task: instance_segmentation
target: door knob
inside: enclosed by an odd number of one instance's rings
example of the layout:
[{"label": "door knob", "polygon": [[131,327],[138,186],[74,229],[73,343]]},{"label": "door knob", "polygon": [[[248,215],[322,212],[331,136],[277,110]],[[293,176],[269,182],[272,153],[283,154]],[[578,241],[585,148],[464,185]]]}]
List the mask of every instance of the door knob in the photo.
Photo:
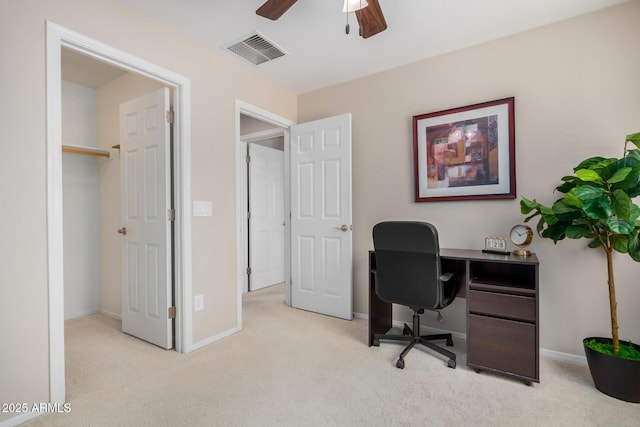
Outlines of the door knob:
[{"label": "door knob", "polygon": [[345,224],[344,224],[340,227],[334,227],[334,229],[340,230],[344,232],[348,231],[348,226]]},{"label": "door knob", "polygon": [[117,232],[123,235],[126,235],[127,233],[126,227],[122,227],[122,228],[117,230]]}]

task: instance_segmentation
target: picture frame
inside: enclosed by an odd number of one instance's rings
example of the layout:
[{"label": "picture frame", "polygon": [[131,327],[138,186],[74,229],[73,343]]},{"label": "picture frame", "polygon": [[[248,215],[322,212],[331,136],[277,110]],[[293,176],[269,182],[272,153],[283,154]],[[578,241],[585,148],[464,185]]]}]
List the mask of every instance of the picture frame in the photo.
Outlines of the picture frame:
[{"label": "picture frame", "polygon": [[514,96],[502,99],[420,115],[413,116],[415,195],[415,202],[490,199],[512,199],[516,197]]}]

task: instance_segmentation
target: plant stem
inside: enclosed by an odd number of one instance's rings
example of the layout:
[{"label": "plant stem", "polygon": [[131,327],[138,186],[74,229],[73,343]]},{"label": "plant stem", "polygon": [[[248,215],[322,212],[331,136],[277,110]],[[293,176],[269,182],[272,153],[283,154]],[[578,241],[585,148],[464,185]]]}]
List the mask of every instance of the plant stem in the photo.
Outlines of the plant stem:
[{"label": "plant stem", "polygon": [[610,306],[611,323],[612,331],[612,342],[614,354],[619,354],[619,341],[617,317],[617,304],[615,296],[614,271],[613,270],[613,247],[604,247],[607,257],[608,279]]}]

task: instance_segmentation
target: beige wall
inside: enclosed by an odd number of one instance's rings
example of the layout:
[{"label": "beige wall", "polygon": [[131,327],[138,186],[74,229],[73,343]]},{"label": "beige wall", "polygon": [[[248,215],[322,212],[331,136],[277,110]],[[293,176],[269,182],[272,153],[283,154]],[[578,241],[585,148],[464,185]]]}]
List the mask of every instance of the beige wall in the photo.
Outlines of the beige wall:
[{"label": "beige wall", "polygon": [[[214,216],[193,219],[193,293],[205,295],[205,309],[193,316],[193,342],[199,342],[234,327],[236,318],[235,250],[227,250],[235,239],[235,177],[234,164],[235,100],[239,99],[295,121],[297,113],[297,100],[295,95],[255,76],[249,68],[196,44],[141,15],[116,0],[27,0],[18,2],[2,0],[0,18],[0,50],[4,56],[0,66],[3,100],[0,109],[4,137],[0,146],[0,198],[2,205],[0,252],[0,342],[0,402],[45,402],[49,401],[48,360],[48,312],[46,195],[45,20],[51,21],[190,78],[192,94],[192,154],[191,175],[193,200],[213,200]],[[0,414],[1,422],[12,414]]]},{"label": "beige wall", "polygon": [[[428,220],[438,226],[442,247],[480,248],[486,235],[506,235],[511,226],[522,221],[518,200],[469,201],[414,203],[412,116],[511,96],[515,97],[517,181],[517,194],[549,203],[554,200],[553,189],[580,160],[593,155],[620,156],[625,135],[640,130],[640,50],[637,45],[640,38],[640,2],[634,1],[623,5],[406,66],[337,86],[299,96],[299,122],[349,112],[353,114],[354,302],[356,312],[367,313],[367,251],[372,248],[371,229],[378,221],[392,219]],[[609,335],[608,304],[606,285],[606,260],[600,252],[585,248],[584,242],[568,241],[557,244],[536,238],[532,246],[540,260],[540,290],[541,348],[583,356],[580,339],[590,335]],[[624,338],[640,342],[640,287],[638,281],[639,265],[618,254],[615,259],[621,333]],[[445,312],[446,323],[433,326],[465,332],[464,300],[458,300]]]}]

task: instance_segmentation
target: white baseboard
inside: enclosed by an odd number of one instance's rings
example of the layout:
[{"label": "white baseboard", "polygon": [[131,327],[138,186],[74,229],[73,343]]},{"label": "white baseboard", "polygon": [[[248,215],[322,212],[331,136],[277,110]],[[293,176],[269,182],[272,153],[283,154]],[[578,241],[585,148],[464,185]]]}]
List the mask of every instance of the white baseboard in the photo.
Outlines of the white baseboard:
[{"label": "white baseboard", "polygon": [[194,351],[220,340],[236,333],[241,330],[237,328],[233,328],[218,334],[193,344],[189,349],[188,352]]},{"label": "white baseboard", "polygon": [[[587,363],[585,356],[578,355],[541,348],[539,350],[541,356],[554,360],[569,362],[586,365]],[[451,333],[453,337],[466,341],[466,333],[443,330],[427,326],[421,325],[421,329],[435,333]],[[369,316],[366,314],[354,312],[354,317],[360,319],[368,320]],[[405,322],[394,320],[391,326],[398,328],[402,328],[404,323]]]},{"label": "white baseboard", "polygon": [[27,412],[21,414],[17,416],[0,422],[0,427],[14,427],[33,419],[43,414],[39,412]]},{"label": "white baseboard", "polygon": [[86,310],[88,311],[84,311],[75,313],[69,315],[65,315],[65,321],[81,317],[83,317],[95,314],[99,312],[99,310]]},{"label": "white baseboard", "polygon": [[102,309],[99,310],[100,313],[105,315],[108,317],[121,321],[122,319],[122,318],[121,314],[112,312],[108,310]]},{"label": "white baseboard", "polygon": [[553,360],[565,361],[580,364],[587,365],[586,357],[584,356],[577,355],[555,351],[554,350],[544,349],[540,348],[540,355]]}]

